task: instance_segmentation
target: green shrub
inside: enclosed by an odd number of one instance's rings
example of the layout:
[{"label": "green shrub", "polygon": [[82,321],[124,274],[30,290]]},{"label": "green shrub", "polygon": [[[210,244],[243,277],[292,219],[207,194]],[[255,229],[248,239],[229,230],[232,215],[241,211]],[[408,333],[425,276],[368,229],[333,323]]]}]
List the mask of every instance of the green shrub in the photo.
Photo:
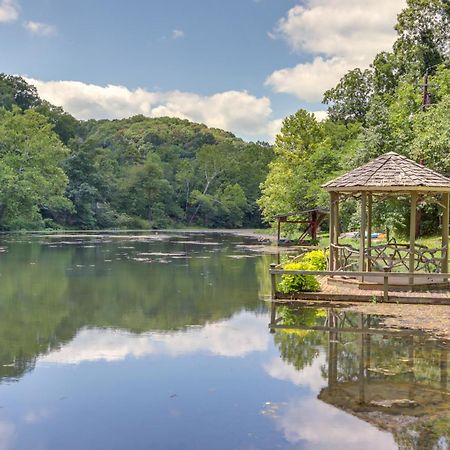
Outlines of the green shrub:
[{"label": "green shrub", "polygon": [[[280,283],[278,285],[278,290],[282,293],[287,294],[297,292],[316,292],[320,291],[320,285],[316,278],[312,275],[282,274]],[[302,270],[311,271],[326,270],[327,262],[325,253],[321,250],[317,250],[306,253],[300,261],[290,262],[283,265],[283,269],[288,270]]]},{"label": "green shrub", "polygon": [[326,270],[327,266],[327,260],[325,252],[321,250],[315,250],[307,253],[303,256],[301,260],[305,262],[309,263],[315,268],[310,270]]},{"label": "green shrub", "polygon": [[[316,292],[320,290],[320,285],[313,275],[282,274],[281,281],[278,286],[279,291],[286,294],[299,291],[308,292]],[[302,261],[289,263],[284,265],[282,269],[289,270],[315,270],[312,264]]]}]

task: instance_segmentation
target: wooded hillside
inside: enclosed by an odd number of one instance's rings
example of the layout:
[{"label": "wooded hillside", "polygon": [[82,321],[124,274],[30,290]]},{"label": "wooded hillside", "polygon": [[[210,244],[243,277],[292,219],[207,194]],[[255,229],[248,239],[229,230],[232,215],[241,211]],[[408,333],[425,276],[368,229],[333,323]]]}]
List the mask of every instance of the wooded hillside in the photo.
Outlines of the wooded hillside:
[{"label": "wooded hillside", "polygon": [[260,216],[256,201],[260,194],[259,186],[266,177],[269,163],[273,156],[272,147],[263,143],[247,143],[227,132],[176,118],[149,118],[138,116],[122,120],[109,120],[80,122],[62,110],[40,99],[35,88],[19,77],[0,75],[0,226],[2,230],[64,227],[85,229],[106,228],[157,228],[175,226],[235,227],[260,225]]}]

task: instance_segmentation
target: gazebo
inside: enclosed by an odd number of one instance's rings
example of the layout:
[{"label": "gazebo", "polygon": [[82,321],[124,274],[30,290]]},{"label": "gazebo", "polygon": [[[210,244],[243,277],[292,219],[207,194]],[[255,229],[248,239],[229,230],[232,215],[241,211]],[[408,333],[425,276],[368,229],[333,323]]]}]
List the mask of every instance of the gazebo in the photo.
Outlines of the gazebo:
[{"label": "gazebo", "polygon": [[[393,152],[389,152],[323,185],[324,189],[330,193],[330,248],[329,271],[346,271],[350,260],[356,257],[358,261],[358,272],[368,272],[367,277],[361,276],[358,281],[370,280],[370,273],[375,265],[379,271],[409,272],[410,276],[406,278],[399,276],[400,284],[406,280],[409,287],[419,284],[438,284],[435,280],[422,282],[425,278],[416,276],[416,283],[413,275],[422,272],[448,274],[449,242],[449,207],[450,179],[405,157]],[[410,200],[410,221],[409,244],[398,244],[394,239],[382,245],[372,245],[372,210],[374,202],[383,200],[388,197],[405,198]],[[442,248],[432,249],[416,244],[416,223],[418,202],[425,200],[438,204],[442,212]],[[361,210],[361,220],[359,234],[359,250],[339,244],[339,210],[340,202],[347,198],[354,198],[360,200]],[[448,279],[440,276],[441,285],[448,285]]]}]

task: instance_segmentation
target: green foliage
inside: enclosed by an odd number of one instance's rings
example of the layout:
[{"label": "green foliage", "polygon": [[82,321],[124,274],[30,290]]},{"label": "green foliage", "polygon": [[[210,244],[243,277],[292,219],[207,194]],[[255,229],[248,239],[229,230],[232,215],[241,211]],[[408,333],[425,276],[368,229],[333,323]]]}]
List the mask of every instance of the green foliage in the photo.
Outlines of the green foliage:
[{"label": "green foliage", "polygon": [[[283,274],[280,282],[278,285],[278,290],[283,293],[287,294],[297,292],[316,292],[320,291],[320,285],[316,278],[312,275]],[[326,270],[327,264],[326,256],[324,252],[319,250],[306,253],[301,259],[300,261],[290,262],[283,265],[283,270],[300,270],[311,271]]]},{"label": "green foliage", "polygon": [[327,268],[327,258],[325,252],[321,250],[315,250],[307,253],[302,257],[302,260],[310,264],[316,269],[313,270],[326,270]]},{"label": "green foliage", "polygon": [[449,59],[448,46],[450,23],[450,3],[446,0],[407,0],[407,7],[399,14],[396,29],[398,38],[394,45],[394,52],[399,62],[398,64],[403,73],[410,73],[420,77],[426,69],[434,67]]},{"label": "green foliage", "polygon": [[[42,136],[42,156],[58,147],[63,150],[63,157],[54,155],[53,163],[60,171],[54,176],[37,179],[38,163],[33,178],[28,172],[23,175],[27,182],[26,187],[16,183],[18,175],[5,165],[1,168],[4,198],[8,197],[8,205],[0,202],[0,225],[4,228],[40,228],[47,225],[86,229],[123,227],[154,228],[189,225],[219,227],[261,226],[261,217],[256,201],[260,194],[260,185],[266,177],[269,163],[273,157],[272,147],[263,143],[247,143],[227,132],[180,119],[137,116],[127,119],[80,122],[60,108],[40,99],[35,88],[20,77],[0,75],[0,106],[5,109],[0,115],[0,141],[13,148],[17,139],[17,146],[26,151],[22,138],[32,133],[34,143]],[[39,117],[46,127],[37,124],[10,132],[9,113],[19,117],[22,111],[25,117]],[[41,192],[44,183],[56,185],[48,193]],[[37,160],[34,155],[29,166]],[[51,135],[51,141],[46,140]]]},{"label": "green foliage", "polygon": [[372,75],[371,71],[367,70],[362,71],[358,68],[347,73],[334,88],[327,90],[324,94],[323,103],[332,105],[328,109],[329,118],[333,121],[337,122],[341,121],[345,123],[353,121],[363,121],[370,103],[370,98],[372,91]]},{"label": "green foliage", "polygon": [[16,106],[23,110],[33,108],[41,103],[36,88],[30,85],[21,77],[3,74],[0,74],[0,106],[10,111]]},{"label": "green foliage", "polygon": [[[264,219],[268,222],[272,221],[274,215],[283,212],[294,212],[319,206],[328,206],[328,195],[320,188],[322,184],[342,172],[347,165],[347,160],[353,151],[354,143],[360,128],[359,124],[345,124],[328,121],[319,123],[313,115],[301,110],[296,115],[288,117],[284,122],[281,132],[277,137],[276,144],[274,149],[276,156],[269,166],[269,172],[267,178],[261,186],[262,195],[258,202],[261,208]],[[295,150],[295,145],[300,145],[299,149]]]},{"label": "green foliage", "polygon": [[[314,276],[310,275],[283,274],[277,288],[281,293],[288,294],[296,292],[318,292],[320,289],[320,285]],[[316,270],[314,266],[310,263],[301,261],[284,264],[283,269],[288,270],[303,270],[307,271],[312,270]]]},{"label": "green foliage", "polygon": [[5,229],[15,229],[39,227],[43,226],[43,218],[57,219],[61,213],[71,209],[71,203],[63,196],[67,183],[67,178],[61,167],[62,160],[68,155],[68,150],[60,141],[45,117],[31,110],[23,112],[15,108],[11,111],[0,111],[0,228]]},{"label": "green foliage", "polygon": [[411,151],[412,155],[416,160],[423,161],[425,165],[450,177],[450,112],[450,94],[446,94],[438,104],[434,105],[425,112],[419,116],[414,118],[413,129],[414,133],[411,144]]},{"label": "green foliage", "polygon": [[278,315],[282,320],[282,324],[287,326],[300,327],[310,327],[317,326],[318,319],[320,320],[327,317],[327,309],[304,308],[299,311],[291,307],[285,306],[287,307],[280,307],[278,310]]}]

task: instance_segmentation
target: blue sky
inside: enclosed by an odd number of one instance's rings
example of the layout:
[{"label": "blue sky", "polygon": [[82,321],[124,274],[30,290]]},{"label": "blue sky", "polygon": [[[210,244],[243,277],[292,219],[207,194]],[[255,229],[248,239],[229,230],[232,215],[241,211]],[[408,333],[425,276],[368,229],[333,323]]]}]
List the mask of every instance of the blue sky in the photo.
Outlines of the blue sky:
[{"label": "blue sky", "polygon": [[135,114],[180,116],[228,129],[244,138],[272,140],[282,118],[302,107],[312,111],[325,110],[320,102],[322,91],[334,85],[344,72],[356,66],[366,66],[377,52],[389,48],[395,36],[392,29],[396,15],[404,5],[404,0],[170,0],[131,0],[127,2],[100,0],[0,0],[0,71],[25,76],[35,83],[41,95],[80,118],[124,117]]}]

